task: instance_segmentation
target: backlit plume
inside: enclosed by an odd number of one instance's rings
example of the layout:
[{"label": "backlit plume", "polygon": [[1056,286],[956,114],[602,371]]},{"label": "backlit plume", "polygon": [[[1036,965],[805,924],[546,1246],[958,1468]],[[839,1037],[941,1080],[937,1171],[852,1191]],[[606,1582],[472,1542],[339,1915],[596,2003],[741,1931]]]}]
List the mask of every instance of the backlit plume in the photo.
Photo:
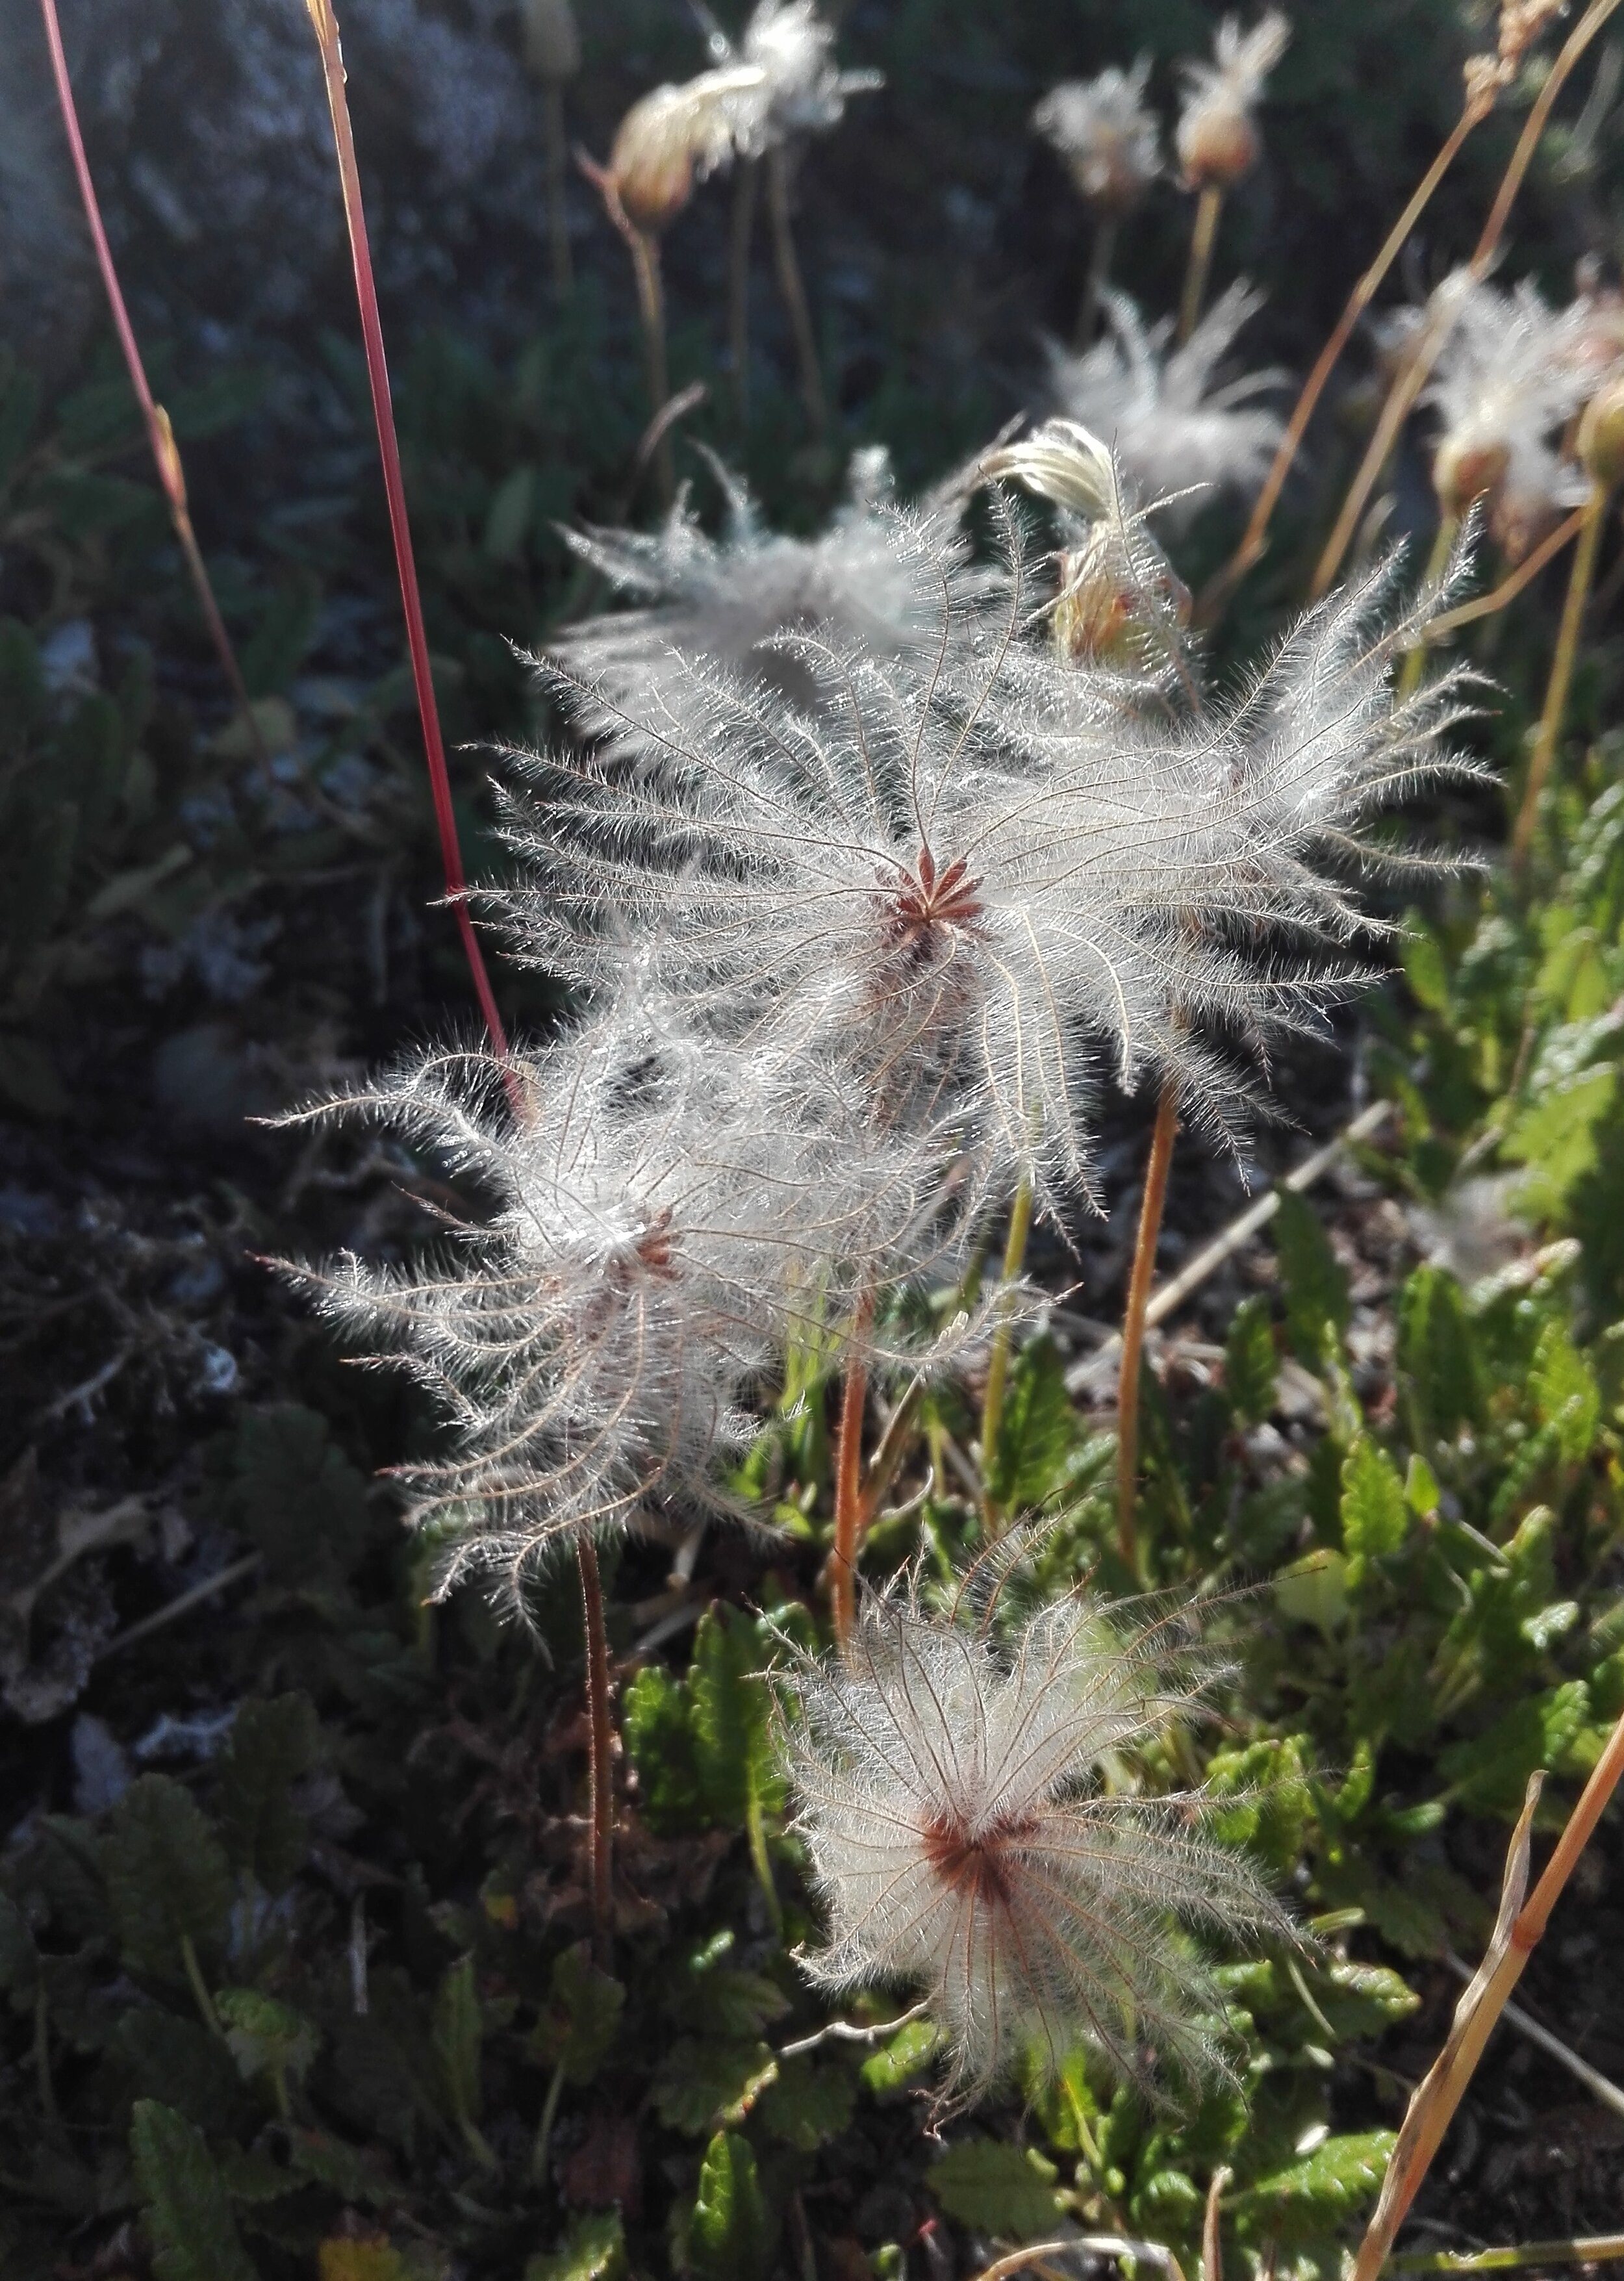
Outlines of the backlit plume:
[{"label": "backlit plume", "polygon": [[1561,509],[1581,502],[1587,489],[1583,477],[1560,461],[1554,441],[1563,423],[1580,407],[1595,384],[1593,306],[1586,300],[1554,313],[1526,280],[1510,291],[1472,281],[1461,281],[1444,305],[1451,324],[1425,398],[1440,414],[1441,429],[1434,461],[1435,483],[1444,512],[1458,517],[1481,499],[1494,534],[1513,560],[1527,551]]},{"label": "backlit plume", "polygon": [[1081,2040],[1106,2053],[1125,2076],[1197,2080],[1221,2068],[1222,2004],[1190,1932],[1226,1939],[1288,1932],[1288,1921],[1246,1860],[1205,1834],[1212,1808],[1200,1792],[1151,1796],[1124,1772],[1140,1749],[1200,1702],[1206,1674],[1172,1620],[1117,1614],[1077,1596],[1038,1609],[1000,1631],[896,1595],[868,1601],[848,1659],[815,1659],[788,1643],[778,1676],[799,1822],[826,1919],[826,1941],[802,1960],[816,1983],[841,1993],[876,1984],[922,1990],[948,2053],[948,2099],[973,2096],[1035,2052],[1040,2066],[1056,2068]]},{"label": "backlit plume", "polygon": [[1249,31],[1243,31],[1237,17],[1225,17],[1216,34],[1212,60],[1188,59],[1179,66],[1185,87],[1185,104],[1176,129],[1176,145],[1187,187],[1227,189],[1249,173],[1259,156],[1260,142],[1253,115],[1268,75],[1283,55],[1290,39],[1290,23],[1282,12],[1270,11]]},{"label": "backlit plume", "polygon": [[1112,66],[1088,81],[1061,82],[1043,97],[1032,112],[1032,128],[1064,161],[1081,196],[1093,206],[1113,214],[1125,213],[1137,204],[1161,171],[1158,124],[1144,101],[1151,65],[1149,57],[1141,57],[1129,72]]},{"label": "backlit plume", "polygon": [[1261,296],[1237,282],[1216,302],[1183,345],[1174,346],[1170,319],[1147,327],[1131,298],[1115,291],[1106,296],[1107,329],[1103,338],[1079,353],[1049,344],[1051,390],[1057,411],[1106,439],[1141,498],[1148,503],[1178,495],[1171,509],[1174,526],[1187,520],[1217,490],[1249,496],[1259,487],[1283,429],[1277,414],[1257,401],[1280,383],[1281,374],[1268,368],[1220,380],[1217,374],[1241,329],[1261,306]]}]

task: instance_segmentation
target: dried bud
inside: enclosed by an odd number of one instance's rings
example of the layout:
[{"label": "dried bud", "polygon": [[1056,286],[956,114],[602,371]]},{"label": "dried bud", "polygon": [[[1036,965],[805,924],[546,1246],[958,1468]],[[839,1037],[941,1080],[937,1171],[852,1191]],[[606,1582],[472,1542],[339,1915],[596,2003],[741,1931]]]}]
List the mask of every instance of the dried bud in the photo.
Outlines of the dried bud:
[{"label": "dried bud", "polygon": [[1050,616],[1055,653],[1068,665],[1091,664],[1124,671],[1137,671],[1145,662],[1147,646],[1154,652],[1162,646],[1160,630],[1171,620],[1182,629],[1189,624],[1192,610],[1191,593],[1160,554],[1148,582],[1140,565],[1130,560],[1116,527],[1102,523],[1079,548],[1059,557],[1060,588]]},{"label": "dried bud", "polygon": [[1262,144],[1252,114],[1263,93],[1264,81],[1289,43],[1290,27],[1285,15],[1272,10],[1249,32],[1242,32],[1238,18],[1226,18],[1218,27],[1211,62],[1192,60],[1182,66],[1187,100],[1176,130],[1176,146],[1188,188],[1228,189],[1256,165]]},{"label": "dried bud", "polygon": [[1444,514],[1458,521],[1477,500],[1496,497],[1504,481],[1511,459],[1510,447],[1503,441],[1484,441],[1479,438],[1458,439],[1446,436],[1438,448],[1434,463],[1434,484]]},{"label": "dried bud", "polygon": [[173,507],[183,514],[187,507],[187,493],[182,465],[174,435],[169,415],[164,406],[154,405],[153,411],[155,430],[154,449],[161,482]]},{"label": "dried bud", "polygon": [[1227,189],[1243,178],[1257,162],[1261,146],[1257,130],[1247,111],[1238,106],[1232,108],[1204,108],[1179,128],[1178,147],[1188,186],[1199,189],[1213,187]]},{"label": "dried bud", "polygon": [[1581,460],[1593,482],[1609,490],[1624,479],[1624,374],[1620,374],[1601,389],[1588,403],[1578,429],[1577,447]]},{"label": "dried bud", "polygon": [[622,120],[611,151],[607,172],[627,220],[646,236],[658,236],[671,224],[687,204],[695,183],[730,161],[744,116],[739,99],[758,90],[764,76],[757,66],[731,66],[704,73],[685,84],[660,86],[632,105]]},{"label": "dried bud", "polygon": [[537,79],[547,84],[557,84],[574,77],[580,70],[582,58],[579,33],[569,0],[521,0],[522,47],[525,64]]}]

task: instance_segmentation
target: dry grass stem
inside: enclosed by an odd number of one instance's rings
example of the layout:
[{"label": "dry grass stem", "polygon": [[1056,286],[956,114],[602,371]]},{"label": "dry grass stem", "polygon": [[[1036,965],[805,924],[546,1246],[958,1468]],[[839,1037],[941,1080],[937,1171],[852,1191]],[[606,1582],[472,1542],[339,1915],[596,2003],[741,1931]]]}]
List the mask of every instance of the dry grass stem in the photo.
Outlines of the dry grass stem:
[{"label": "dry grass stem", "polygon": [[1139,1570],[1136,1513],[1142,1352],[1151,1283],[1179,1120],[1177,1090],[1170,1083],[1163,1087],[1153,1132],[1124,1318],[1117,1412],[1117,1550],[1124,1563],[1135,1573]]},{"label": "dry grass stem", "polygon": [[1549,684],[1512,840],[1512,860],[1514,870],[1524,870],[1529,859],[1541,798],[1551,769],[1560,734],[1604,525],[1608,493],[1603,483],[1596,483],[1582,514]]}]

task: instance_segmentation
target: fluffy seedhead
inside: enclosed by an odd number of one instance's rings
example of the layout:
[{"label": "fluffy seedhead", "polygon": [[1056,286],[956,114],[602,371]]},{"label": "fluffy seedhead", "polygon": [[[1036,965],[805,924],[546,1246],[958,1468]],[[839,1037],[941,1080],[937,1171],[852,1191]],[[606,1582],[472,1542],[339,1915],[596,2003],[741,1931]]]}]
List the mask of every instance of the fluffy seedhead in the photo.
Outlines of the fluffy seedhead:
[{"label": "fluffy seedhead", "polygon": [[840,122],[849,96],[882,87],[884,75],[873,71],[841,71],[833,57],[835,30],[819,17],[814,0],[761,0],[748,20],[739,45],[739,60],[762,72],[761,86],[741,108],[740,149],[756,157],[797,135],[829,130]]},{"label": "fluffy seedhead", "polygon": [[452,1227],[438,1256],[403,1271],[347,1259],[299,1278],[346,1332],[387,1342],[390,1359],[429,1388],[452,1429],[451,1454],[406,1469],[419,1521],[444,1527],[447,1581],[469,1570],[495,1571],[517,1593],[525,1574],[581,1534],[612,1535],[649,1512],[721,1505],[715,1469],[754,1430],[742,1405],[788,1343],[839,1339],[857,1288],[885,1290],[900,1249],[910,1271],[929,1248],[922,1221],[940,1213],[920,1156],[879,1146],[820,1071],[745,1066],[708,1041],[703,1051],[646,1004],[622,1006],[545,1051],[499,1064],[480,1054],[436,1054],[306,1116],[367,1117],[426,1148],[483,1210],[477,1223]]},{"label": "fluffy seedhead", "polygon": [[1216,489],[1249,496],[1260,485],[1284,429],[1277,415],[1257,401],[1283,379],[1278,369],[1259,370],[1219,382],[1216,374],[1241,329],[1261,306],[1261,296],[1237,282],[1217,301],[1182,345],[1173,346],[1171,320],[1147,327],[1132,300],[1119,292],[1107,296],[1108,332],[1094,346],[1076,354],[1051,343],[1048,351],[1053,396],[1060,412],[1107,440],[1141,498],[1166,501],[1175,528]]},{"label": "fluffy seedhead", "polygon": [[611,149],[605,179],[628,222],[647,236],[659,236],[687,205],[695,184],[732,161],[752,99],[760,97],[764,74],[754,66],[728,66],[700,74],[689,82],[660,86],[634,104],[623,118]]},{"label": "fluffy seedhead", "polygon": [[922,1988],[949,2057],[948,2098],[974,2096],[1030,2057],[1054,2069],[1085,2041],[1140,2083],[1197,2082],[1220,2069],[1223,2005],[1192,1932],[1223,1941],[1290,1935],[1288,1919],[1248,1861],[1208,1834],[1213,1807],[1202,1792],[1148,1795],[1131,1771],[1135,1753],[1198,1705],[1212,1678],[1175,1616],[1110,1610],[1079,1596],[1035,1609],[999,1633],[992,1617],[928,1612],[915,1595],[869,1598],[847,1658],[816,1660],[785,1641],[778,1682],[799,1828],[826,1917],[826,1942],[800,1960],[815,1983],[840,1993],[877,1984]]},{"label": "fluffy seedhead", "polygon": [[1424,400],[1438,409],[1442,429],[1435,457],[1435,484],[1445,513],[1458,516],[1481,499],[1494,535],[1514,560],[1526,552],[1558,512],[1583,499],[1585,483],[1560,460],[1551,439],[1596,384],[1589,348],[1592,313],[1584,301],[1554,313],[1528,281],[1508,291],[1473,280],[1457,283],[1444,309],[1450,325]]},{"label": "fluffy seedhead", "polygon": [[897,547],[890,465],[883,446],[854,454],[846,501],[823,533],[804,540],[768,530],[744,482],[713,460],[726,508],[722,536],[710,537],[683,493],[662,528],[653,533],[599,529],[562,534],[574,550],[636,607],[583,621],[554,638],[551,654],[574,676],[599,685],[630,711],[646,712],[668,684],[685,672],[682,659],[702,657],[767,681],[803,704],[815,700],[816,684],[790,653],[773,645],[783,634],[824,627],[830,639],[882,656],[928,638],[933,620],[930,596],[922,603],[914,568]]},{"label": "fluffy seedhead", "polygon": [[1176,131],[1176,145],[1187,187],[1227,189],[1251,170],[1259,154],[1259,139],[1253,114],[1267,76],[1282,56],[1290,38],[1290,24],[1284,13],[1271,10],[1249,31],[1243,31],[1237,17],[1225,17],[1216,35],[1212,60],[1188,59],[1179,66],[1186,99]]},{"label": "fluffy seedhead", "polygon": [[881,1133],[952,1131],[978,1178],[1001,1190],[1024,1174],[1046,1191],[1086,1179],[1087,1102],[1096,1062],[1109,1056],[1126,1084],[1148,1071],[1177,1086],[1191,1117],[1221,1127],[1247,1104],[1248,1086],[1215,1034],[1239,1031],[1254,1040],[1308,1022],[1349,984],[1337,958],[1301,939],[1347,940],[1357,914],[1326,872],[1325,847],[1363,860],[1362,824],[1380,802],[1451,764],[1438,750],[1453,715],[1448,683],[1395,711],[1386,677],[1396,642],[1414,638],[1415,620],[1386,625],[1391,570],[1309,614],[1239,700],[1204,703],[1180,654],[1179,676],[1125,672],[1056,655],[1043,580],[1005,506],[1005,568],[968,573],[955,532],[897,514],[892,548],[934,621],[928,640],[878,658],[833,630],[786,638],[782,647],[816,691],[808,706],[696,658],[674,658],[640,703],[543,668],[588,741],[584,754],[524,762],[542,800],[509,803],[507,826],[534,882],[502,901],[524,955],[589,990],[613,990],[629,944],[652,944],[652,970],[689,1021],[743,1055],[795,1056],[844,1073]]},{"label": "fluffy seedhead", "polygon": [[1137,204],[1161,172],[1158,123],[1144,102],[1152,60],[1145,55],[1128,72],[1111,66],[1088,81],[1063,82],[1052,89],[1035,106],[1032,121],[1034,130],[1052,146],[1068,167],[1080,194],[1088,203],[1110,214],[1123,214]]}]

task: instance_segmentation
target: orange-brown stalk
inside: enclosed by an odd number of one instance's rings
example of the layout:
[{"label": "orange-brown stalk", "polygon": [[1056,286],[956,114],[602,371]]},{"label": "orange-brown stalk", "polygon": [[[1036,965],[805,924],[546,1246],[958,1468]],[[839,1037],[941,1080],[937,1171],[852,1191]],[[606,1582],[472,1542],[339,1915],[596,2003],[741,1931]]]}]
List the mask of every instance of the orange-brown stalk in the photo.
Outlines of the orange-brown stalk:
[{"label": "orange-brown stalk", "polygon": [[862,1439],[869,1384],[867,1338],[872,1306],[866,1302],[860,1306],[852,1329],[843,1388],[836,1452],[834,1535],[830,1566],[831,1604],[835,1640],[843,1655],[849,1651],[855,1618],[856,1562],[870,1507],[862,1479]]},{"label": "orange-brown stalk", "polygon": [[80,127],[55,0],[40,0],[57,95],[83,207],[121,351],[147,431],[151,453],[194,591],[225,678],[261,760],[268,757],[233,646],[221,616],[190,519],[183,468],[167,413],[153,399],[104,229]]},{"label": "orange-brown stalk", "polygon": [[1171,1083],[1164,1086],[1159,1101],[1148,1165],[1123,1326],[1117,1422],[1118,1551],[1125,1564],[1137,1574],[1138,1549],[1136,1518],[1138,1473],[1141,1372],[1146,1317],[1179,1118],[1175,1090]]},{"label": "orange-brown stalk", "polygon": [[612,1961],[613,1921],[611,1845],[614,1806],[613,1781],[613,1744],[608,1654],[600,1575],[595,1544],[590,1534],[583,1534],[576,1543],[588,1666],[589,1755],[589,1817],[591,1831],[591,1886],[595,1956],[600,1968],[608,1969]]},{"label": "orange-brown stalk", "polygon": [[[491,1045],[506,1063],[507,1041],[471,918],[414,562],[376,293],[347,98],[338,25],[329,0],[305,0],[321,53],[350,243],[368,378],[414,682],[443,862],[447,900],[452,903]],[[522,1106],[516,1079],[508,1077],[508,1092],[517,1114]]]}]

